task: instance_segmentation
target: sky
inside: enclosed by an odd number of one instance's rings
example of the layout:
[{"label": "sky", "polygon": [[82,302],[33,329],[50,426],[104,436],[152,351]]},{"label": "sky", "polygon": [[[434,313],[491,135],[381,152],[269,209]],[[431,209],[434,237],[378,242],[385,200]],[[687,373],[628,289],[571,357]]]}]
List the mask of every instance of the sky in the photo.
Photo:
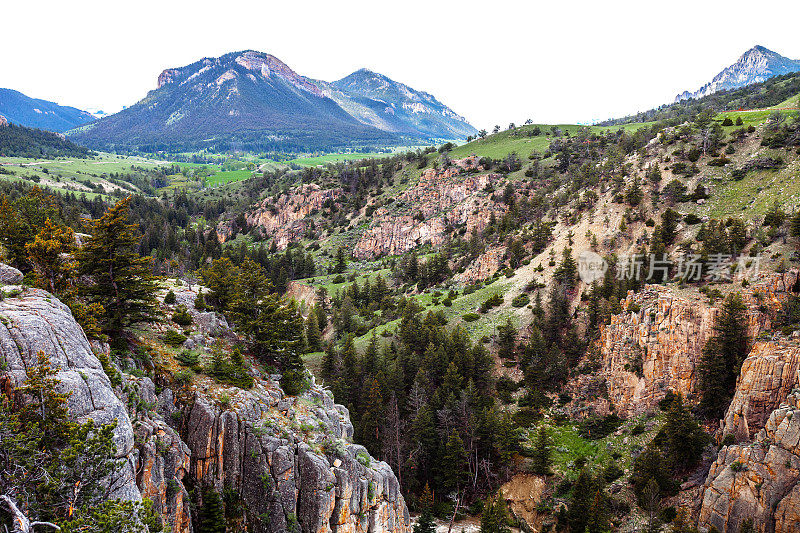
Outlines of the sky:
[{"label": "sky", "polygon": [[697,89],[757,43],[791,58],[800,58],[800,1],[672,0],[668,2],[586,1],[400,1],[210,1],[201,0],[5,1],[0,41],[0,87],[16,89],[30,96],[84,109],[114,112],[139,100],[154,88],[162,69],[187,65],[201,58],[249,48],[273,54],[304,76],[332,81],[364,66],[431,94],[480,128],[523,122],[529,118],[538,123],[584,123],[633,113],[672,101],[678,92]]}]

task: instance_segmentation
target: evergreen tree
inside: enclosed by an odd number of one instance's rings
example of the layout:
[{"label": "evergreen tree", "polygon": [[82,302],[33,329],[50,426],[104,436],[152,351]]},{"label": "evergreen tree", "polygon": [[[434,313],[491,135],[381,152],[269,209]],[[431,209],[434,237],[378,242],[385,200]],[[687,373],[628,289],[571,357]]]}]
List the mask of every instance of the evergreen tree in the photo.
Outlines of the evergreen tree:
[{"label": "evergreen tree", "polygon": [[673,471],[678,471],[695,465],[700,458],[703,450],[708,441],[708,437],[684,406],[681,395],[675,395],[668,405],[666,411],[666,419],[664,424],[652,441],[663,453]]},{"label": "evergreen tree", "polygon": [[418,521],[413,528],[413,533],[435,533],[436,529],[432,511],[433,503],[433,497],[429,485],[426,483],[420,498],[421,515]]},{"label": "evergreen tree", "polygon": [[515,354],[517,333],[516,329],[512,323],[510,318],[507,318],[505,323],[498,328],[498,356],[504,359],[513,359]]},{"label": "evergreen tree", "polygon": [[309,350],[312,352],[317,352],[322,350],[322,333],[321,333],[318,321],[318,315],[316,305],[309,314],[308,318],[306,320],[306,338]]},{"label": "evergreen tree", "polygon": [[28,254],[28,259],[36,274],[38,286],[58,296],[63,296],[66,292],[69,284],[74,278],[77,266],[72,258],[75,247],[74,231],[70,228],[56,224],[48,217],[38,234],[26,247]]},{"label": "evergreen tree", "polygon": [[39,351],[36,363],[27,369],[27,379],[15,392],[25,400],[18,412],[11,411],[7,402],[0,402],[0,462],[3,474],[0,478],[0,493],[22,504],[26,517],[33,520],[54,522],[67,532],[111,533],[118,531],[133,531],[139,521],[144,525],[135,530],[143,533],[161,531],[161,524],[147,507],[147,502],[125,502],[111,498],[111,491],[119,482],[124,471],[114,443],[115,424],[95,425],[93,421],[78,423],[68,419],[66,406],[69,395],[57,392],[61,385],[55,376],[58,372],[43,353]]},{"label": "evergreen tree", "polygon": [[467,463],[467,453],[464,447],[463,441],[457,433],[453,430],[450,434],[446,443],[442,460],[441,467],[443,475],[442,486],[448,493],[458,492],[462,486],[468,480]]},{"label": "evergreen tree", "polygon": [[726,298],[714,327],[714,336],[706,343],[698,369],[698,383],[701,395],[700,408],[705,415],[712,418],[720,418],[729,405],[742,364],[747,355],[749,344],[747,329],[746,314],[747,309],[739,293],[732,293]]},{"label": "evergreen tree", "polygon": [[8,256],[9,263],[26,273],[32,269],[28,259],[27,244],[33,241],[39,230],[43,228],[47,219],[54,221],[59,219],[58,209],[54,198],[41,190],[38,186],[34,186],[23,196],[14,200],[5,195],[0,195],[0,243],[4,248]]},{"label": "evergreen tree", "polygon": [[550,464],[550,458],[549,437],[545,425],[541,424],[538,430],[535,438],[533,454],[533,464],[532,466],[533,472],[539,475],[545,475],[549,474]]},{"label": "evergreen tree", "polygon": [[149,258],[139,256],[137,252],[139,237],[136,224],[128,224],[130,209],[130,197],[119,201],[99,219],[90,224],[90,235],[78,253],[80,273],[90,278],[91,282],[84,287],[83,293],[91,304],[97,304],[103,307],[100,322],[103,331],[116,336],[126,327],[137,322],[156,319],[156,298],[157,285],[150,271]]},{"label": "evergreen tree", "polygon": [[205,485],[202,490],[202,505],[199,511],[199,518],[200,526],[197,533],[226,533],[226,524],[223,503],[219,495],[212,486]]},{"label": "evergreen tree", "polygon": [[483,512],[481,516],[480,529],[480,533],[510,533],[510,529],[507,524],[508,522],[508,514],[506,504],[501,495],[496,496],[488,499],[484,505]]}]

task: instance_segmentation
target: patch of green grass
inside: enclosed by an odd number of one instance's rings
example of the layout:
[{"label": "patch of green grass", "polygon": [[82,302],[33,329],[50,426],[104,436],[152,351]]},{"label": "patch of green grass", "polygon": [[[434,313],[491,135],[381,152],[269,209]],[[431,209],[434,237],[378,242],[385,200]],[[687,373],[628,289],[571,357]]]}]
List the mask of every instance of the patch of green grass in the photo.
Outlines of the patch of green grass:
[{"label": "patch of green grass", "polygon": [[[589,440],[580,436],[578,426],[570,423],[548,425],[548,434],[551,440],[551,449],[552,467],[554,471],[570,479],[577,477],[577,471],[574,467],[576,460],[583,458],[590,467],[601,469],[611,462],[613,455],[618,455],[617,464],[624,469],[630,469],[635,450],[643,449],[646,443],[650,441],[660,428],[663,423],[663,417],[660,413],[656,418],[652,428],[637,435],[631,434],[631,429],[647,420],[644,416],[631,418],[623,423],[621,435],[612,434],[604,438],[596,440]],[[532,447],[534,441],[535,431],[530,431],[529,440],[527,446]]]},{"label": "patch of green grass", "polygon": [[214,173],[214,174],[206,179],[206,186],[212,187],[216,187],[221,185],[225,185],[229,183],[241,181],[248,179],[254,174],[248,170],[233,170],[231,171],[223,171]]},{"label": "patch of green grass", "polygon": [[[547,150],[553,137],[547,133],[551,133],[552,125],[544,125],[540,124],[517,127],[514,131],[506,130],[460,146],[454,149],[449,155],[454,159],[460,159],[474,154],[480,157],[490,157],[494,159],[501,159],[514,151],[524,160],[534,151],[541,153]],[[617,131],[621,129],[628,131],[634,131],[652,123],[635,123],[611,127],[589,126],[592,132],[599,133],[606,131]],[[555,126],[564,133],[568,132],[572,136],[585,126],[570,124],[560,124]],[[536,127],[540,127],[541,135],[534,137],[529,137],[525,134]]]},{"label": "patch of green grass", "polygon": [[303,157],[290,160],[285,163],[288,164],[294,164],[302,166],[318,166],[343,161],[359,160],[369,158],[377,158],[386,157],[393,154],[389,153],[369,152],[365,153],[327,154],[327,155],[312,157]]}]

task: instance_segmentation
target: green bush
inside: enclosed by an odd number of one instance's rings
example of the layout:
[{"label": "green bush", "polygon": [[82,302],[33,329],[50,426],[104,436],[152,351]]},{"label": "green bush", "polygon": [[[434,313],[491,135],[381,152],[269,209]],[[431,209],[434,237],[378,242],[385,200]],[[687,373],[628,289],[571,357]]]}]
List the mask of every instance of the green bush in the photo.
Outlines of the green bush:
[{"label": "green bush", "polygon": [[186,336],[174,330],[170,330],[164,334],[163,339],[166,344],[172,347],[177,347],[183,344],[187,340]]},{"label": "green bush", "polygon": [[198,353],[189,351],[190,350],[185,350],[175,356],[176,360],[183,365],[192,367],[199,365],[200,361]]},{"label": "green bush", "polygon": [[165,296],[164,299],[164,303],[168,305],[172,305],[176,302],[176,298],[175,294],[173,290],[169,290]]},{"label": "green bush", "polygon": [[512,306],[519,308],[527,305],[530,301],[530,297],[525,293],[521,293],[521,294],[515,297],[512,301]]},{"label": "green bush", "polygon": [[462,316],[462,319],[466,322],[472,322],[478,320],[480,317],[480,315],[476,313],[472,312],[471,313],[467,313]]},{"label": "green bush", "polygon": [[181,305],[177,309],[172,316],[172,321],[179,325],[184,326],[189,326],[193,321],[192,317],[188,311],[185,306]]},{"label": "green bush", "polygon": [[501,305],[503,301],[503,297],[498,294],[494,294],[484,301],[481,307],[481,312],[485,312],[494,307]]}]

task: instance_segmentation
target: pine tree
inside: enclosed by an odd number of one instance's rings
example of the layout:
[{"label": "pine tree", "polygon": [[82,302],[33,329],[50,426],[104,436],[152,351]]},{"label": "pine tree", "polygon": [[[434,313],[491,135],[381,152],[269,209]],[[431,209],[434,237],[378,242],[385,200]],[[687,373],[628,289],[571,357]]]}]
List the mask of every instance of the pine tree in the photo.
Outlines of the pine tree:
[{"label": "pine tree", "polygon": [[508,516],[507,507],[501,495],[498,495],[487,500],[484,506],[480,524],[480,533],[510,533],[510,529],[507,524],[508,520]]},{"label": "pine tree", "polygon": [[226,533],[226,524],[222,499],[212,486],[205,485],[202,490],[202,505],[199,511],[199,518],[200,526],[197,533]]},{"label": "pine tree", "polygon": [[103,305],[100,321],[103,331],[109,334],[118,334],[126,327],[134,323],[155,319],[157,285],[149,268],[149,258],[138,256],[139,236],[136,225],[128,223],[130,207],[130,197],[118,201],[104,216],[90,224],[90,235],[78,253],[80,273],[91,278],[91,282],[82,291],[91,304]]},{"label": "pine tree", "polygon": [[457,433],[453,430],[450,434],[446,443],[442,459],[441,468],[443,474],[442,479],[442,487],[449,493],[458,492],[462,486],[468,479],[467,464],[467,453],[464,447],[463,441]]},{"label": "pine tree", "polygon": [[545,425],[541,424],[537,432],[534,444],[533,457],[533,462],[532,466],[533,472],[539,475],[545,475],[549,474],[550,464],[550,458],[549,437]]},{"label": "pine tree", "polygon": [[554,279],[567,291],[571,291],[575,286],[577,282],[577,264],[572,255],[572,249],[568,247],[562,251],[562,260],[554,273]]},{"label": "pine tree", "polygon": [[747,355],[749,344],[746,317],[746,308],[739,293],[732,293],[726,298],[714,328],[714,336],[706,343],[698,369],[699,387],[701,395],[700,408],[708,417],[721,418],[730,402],[742,364]]},{"label": "pine tree", "polygon": [[681,395],[676,395],[668,405],[666,411],[666,421],[654,438],[652,442],[662,450],[664,456],[674,472],[690,467],[697,463],[708,440],[707,436],[685,407]]},{"label": "pine tree", "polygon": [[53,196],[45,193],[37,185],[29,190],[27,194],[13,201],[7,195],[0,195],[0,244],[5,248],[10,264],[20,269],[25,273],[31,271],[31,266],[28,261],[27,244],[33,241],[40,228],[42,228],[48,218],[54,221],[59,219],[58,209]]},{"label": "pine tree", "polygon": [[306,336],[308,347],[310,352],[317,352],[322,350],[322,333],[321,333],[318,321],[318,315],[316,311],[316,306],[309,314],[308,318],[306,320]]},{"label": "pine tree", "polygon": [[435,533],[436,529],[432,512],[433,502],[433,497],[429,485],[426,483],[420,498],[421,515],[417,523],[414,527],[413,533]]},{"label": "pine tree", "polygon": [[512,323],[510,318],[506,318],[506,323],[498,327],[498,356],[504,359],[513,359],[515,355],[517,331]]},{"label": "pine tree", "polygon": [[38,286],[58,296],[65,295],[69,284],[75,275],[77,266],[72,257],[75,247],[75,239],[73,230],[68,227],[57,225],[48,217],[38,234],[26,247],[29,261],[36,273]]}]

